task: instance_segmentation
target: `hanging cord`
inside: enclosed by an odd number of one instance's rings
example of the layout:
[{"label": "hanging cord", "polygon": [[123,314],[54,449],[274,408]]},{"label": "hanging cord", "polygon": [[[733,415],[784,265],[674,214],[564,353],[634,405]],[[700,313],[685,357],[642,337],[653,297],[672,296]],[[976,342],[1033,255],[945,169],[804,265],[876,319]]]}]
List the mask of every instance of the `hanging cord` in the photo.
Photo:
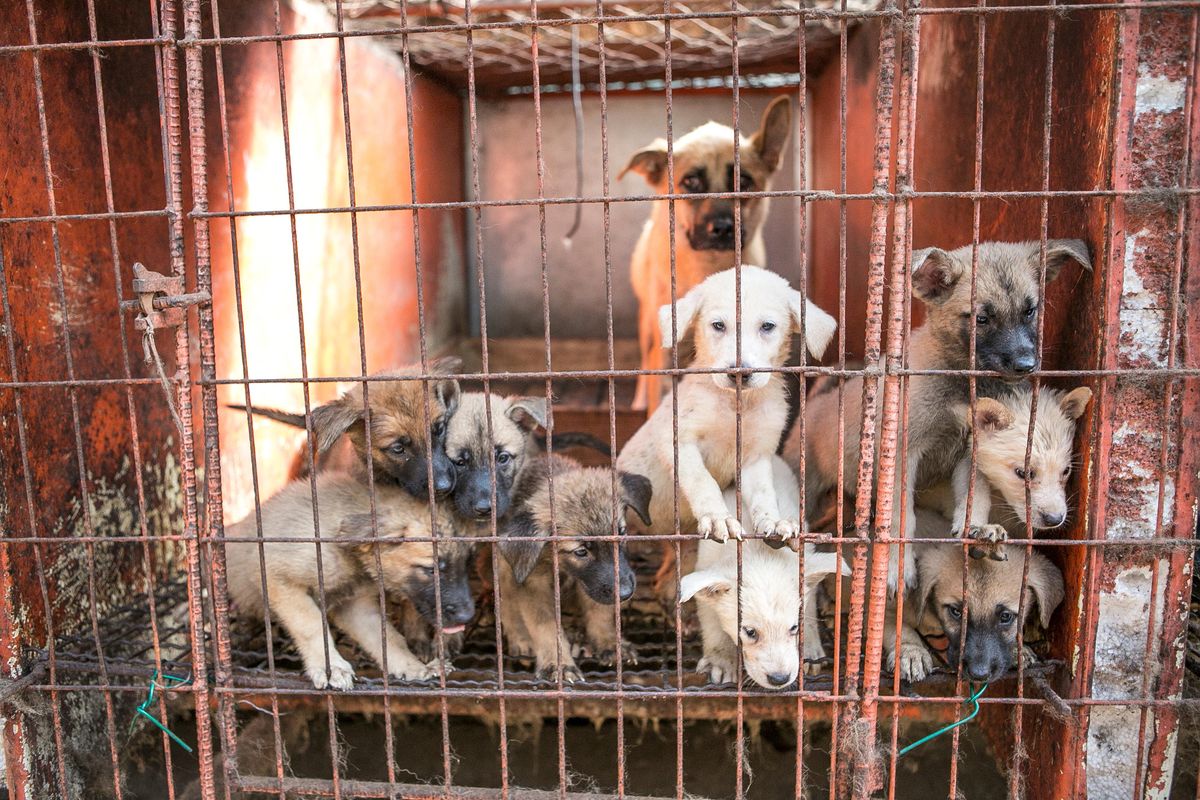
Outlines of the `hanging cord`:
[{"label": "hanging cord", "polygon": [[985,682],[963,702],[973,705],[973,709],[967,716],[952,723],[908,745],[900,750],[897,757],[903,756],[921,745],[943,735],[948,732],[969,722],[978,715],[980,707],[978,701],[988,686]]},{"label": "hanging cord", "polygon": [[171,388],[170,382],[165,372],[164,364],[157,349],[153,329],[147,327],[143,333],[143,346],[144,362],[147,364],[154,363],[165,397],[167,407],[171,414],[172,418],[182,438],[184,434],[184,425],[175,405],[175,398]]},{"label": "hanging cord", "polygon": [[[575,127],[576,198],[583,196],[583,160],[584,156],[582,92],[579,51],[579,42],[577,26],[571,26],[571,65],[572,99]],[[574,209],[574,219],[571,227],[563,238],[563,245],[569,249],[581,223],[582,204],[576,203]]]},{"label": "hanging cord", "polygon": [[[189,753],[194,753],[193,748],[185,742],[155,717],[149,710],[155,701],[156,690],[169,691],[186,685],[191,682],[191,676],[184,678],[163,674],[164,685],[158,685],[159,671],[155,669],[150,683],[147,699],[135,709],[135,713],[148,720],[155,726],[165,733],[177,744]],[[136,715],[130,725],[131,733],[138,720]]]}]

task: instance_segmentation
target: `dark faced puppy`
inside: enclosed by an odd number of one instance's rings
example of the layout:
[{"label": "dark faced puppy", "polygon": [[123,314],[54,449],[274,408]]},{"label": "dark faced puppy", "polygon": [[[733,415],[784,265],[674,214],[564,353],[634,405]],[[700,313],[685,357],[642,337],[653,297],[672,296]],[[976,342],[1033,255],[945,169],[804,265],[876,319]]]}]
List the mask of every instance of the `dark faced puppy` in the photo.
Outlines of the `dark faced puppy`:
[{"label": "dark faced puppy", "polygon": [[[935,621],[941,626],[949,640],[948,660],[955,667],[961,659],[965,674],[971,681],[988,682],[1001,678],[1014,664],[1017,632],[1026,620],[1017,618],[1021,599],[1022,558],[1014,556],[1007,561],[971,560],[967,571],[965,604],[963,589],[963,558],[959,547],[927,545],[918,556],[919,578],[915,600],[917,613],[928,623]],[[1030,558],[1024,606],[1026,617],[1035,604],[1042,628],[1047,628],[1055,610],[1064,598],[1064,586],[1060,571],[1041,553],[1034,551]],[[967,626],[965,640],[960,648],[960,637],[965,607]]]},{"label": "dark faced puppy", "polygon": [[[968,362],[971,320],[976,326],[976,369],[1003,372],[1008,379],[1020,380],[1038,367],[1037,328],[1041,304],[1039,280],[1040,264],[1040,243],[1035,242],[987,242],[978,244],[976,256],[975,303],[971,302],[972,247],[968,245],[949,252],[934,247],[913,252],[913,293],[927,304],[930,329],[945,361],[965,368]],[[1047,240],[1045,280],[1048,285],[1070,260],[1090,270],[1091,264],[1086,243],[1076,239]]]},{"label": "dark faced puppy", "polygon": [[[416,497],[427,497],[429,476],[432,470],[434,490],[439,497],[449,494],[455,487],[455,472],[445,449],[447,425],[458,404],[459,386],[455,379],[430,380],[428,393],[420,380],[370,381],[367,396],[369,400],[372,466],[375,481],[398,485]],[[367,459],[366,409],[362,385],[356,384],[338,398],[312,410],[311,424],[317,440],[318,469],[342,467],[363,472]],[[251,407],[252,412],[300,428],[305,428],[304,416],[265,408]],[[430,361],[429,372],[436,375],[452,374],[461,368],[461,360],[450,357]],[[346,463],[326,464],[324,457],[336,447],[346,446],[353,456],[341,460]],[[373,374],[372,378],[397,378],[419,373],[419,366]],[[301,452],[300,458],[305,468],[292,478],[300,477],[307,472],[307,455]],[[231,405],[230,408],[244,410],[245,406]],[[426,450],[427,432],[430,448]]]},{"label": "dark faced puppy", "polygon": [[[344,545],[371,580],[381,579],[385,589],[406,599],[421,617],[447,635],[461,633],[466,623],[474,617],[475,603],[468,581],[473,549],[471,541],[453,538],[453,530],[444,523],[439,524],[435,566],[434,544],[430,541],[405,541],[409,539],[430,539],[430,519],[423,513],[423,518],[390,518],[386,516],[379,520],[377,534],[380,539],[377,564],[375,542],[348,543]],[[341,537],[371,538],[372,530],[371,514],[352,514],[343,519],[338,532]],[[441,615],[439,620],[436,599],[440,590]]]},{"label": "dark faced puppy", "polygon": [[[560,662],[567,680],[579,676],[569,646],[558,631],[554,614],[554,556],[548,547],[557,548],[560,588],[567,593],[573,588],[583,619],[587,644],[585,649],[603,660],[611,658],[618,646],[613,605],[632,597],[637,579],[627,559],[625,544],[597,539],[625,534],[627,510],[632,510],[648,525],[651,484],[643,475],[616,473],[618,495],[615,510],[613,500],[613,471],[600,468],[569,468],[554,470],[554,526],[551,522],[549,484],[545,481],[513,514],[503,533],[509,540],[501,543],[501,616],[510,655],[535,658],[539,672],[549,672]],[[556,529],[558,541],[532,540],[528,537],[550,537]]]},{"label": "dark faced puppy", "polygon": [[[446,430],[445,451],[453,467],[456,487],[453,494],[453,508],[462,519],[485,523],[492,517],[494,501],[496,518],[500,520],[508,514],[514,502],[515,491],[527,466],[538,457],[534,430],[546,424],[547,406],[545,398],[531,397],[506,398],[482,393],[463,393]],[[490,409],[492,437],[488,437],[488,415]]]}]

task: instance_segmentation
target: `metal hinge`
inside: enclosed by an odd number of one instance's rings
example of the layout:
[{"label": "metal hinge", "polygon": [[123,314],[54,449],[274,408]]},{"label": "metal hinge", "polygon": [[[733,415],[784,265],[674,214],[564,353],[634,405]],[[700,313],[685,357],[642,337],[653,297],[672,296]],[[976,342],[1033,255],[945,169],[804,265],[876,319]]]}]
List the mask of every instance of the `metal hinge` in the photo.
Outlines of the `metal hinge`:
[{"label": "metal hinge", "polygon": [[183,293],[184,281],[182,276],[168,276],[149,270],[142,263],[135,262],[132,267],[134,275],[132,287],[137,299],[124,301],[121,309],[138,311],[138,315],[134,322],[137,329],[143,331],[151,331],[163,328],[176,327],[186,322],[186,309],[191,306],[209,302],[212,296],[206,291]]}]

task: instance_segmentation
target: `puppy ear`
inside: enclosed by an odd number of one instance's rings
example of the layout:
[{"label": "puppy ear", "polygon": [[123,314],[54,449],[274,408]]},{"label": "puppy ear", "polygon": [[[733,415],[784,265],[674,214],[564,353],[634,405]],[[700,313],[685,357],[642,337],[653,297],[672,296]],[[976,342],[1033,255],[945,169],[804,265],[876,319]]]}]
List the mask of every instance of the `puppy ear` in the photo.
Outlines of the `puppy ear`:
[{"label": "puppy ear", "polygon": [[943,303],[949,298],[963,273],[963,267],[945,251],[939,248],[926,248],[912,252],[912,290],[917,297],[928,304],[939,305]]},{"label": "puppy ear", "polygon": [[364,419],[363,401],[361,393],[352,389],[340,397],[312,410],[312,424],[317,440],[317,451],[324,452],[331,447],[353,426]]},{"label": "puppy ear", "polygon": [[[1051,282],[1057,277],[1063,267],[1070,261],[1074,261],[1086,270],[1091,271],[1092,267],[1087,243],[1079,239],[1053,239],[1046,242],[1046,283]],[[1039,242],[1032,243],[1035,249],[1035,263],[1040,247]]]},{"label": "puppy ear", "polygon": [[1082,416],[1092,397],[1092,392],[1087,386],[1081,386],[1071,391],[1060,400],[1060,407],[1064,414],[1073,420],[1077,420]]},{"label": "puppy ear", "polygon": [[726,576],[711,571],[700,571],[691,573],[682,577],[680,585],[680,603],[687,602],[698,594],[711,598],[717,598],[727,593],[732,589],[732,585]]},{"label": "puppy ear", "polygon": [[516,398],[510,401],[506,415],[520,427],[527,432],[537,427],[545,427],[548,419],[548,407],[546,399],[542,397],[527,396]]},{"label": "puppy ear", "polygon": [[632,171],[642,175],[649,185],[656,186],[663,180],[667,171],[667,143],[665,139],[657,138],[643,149],[633,154],[625,167],[618,176],[618,180],[622,179],[628,172]]},{"label": "puppy ear", "polygon": [[516,582],[520,585],[524,584],[540,559],[545,541],[529,541],[524,538],[537,535],[539,529],[532,517],[527,513],[517,513],[505,527],[503,533],[505,539],[498,544],[501,554],[512,568]]},{"label": "puppy ear", "polygon": [[649,512],[649,506],[653,493],[651,481],[643,475],[632,473],[618,472],[622,490],[623,500],[628,508],[632,509],[648,527],[651,523]]},{"label": "puppy ear", "polygon": [[[1001,402],[993,398],[987,397],[980,397],[976,399],[975,418],[975,431],[982,434],[989,434],[996,433],[1006,430],[1014,424],[1015,419],[1010,409]],[[969,426],[971,422],[969,406],[965,405],[961,407],[965,425]]]},{"label": "puppy ear", "polygon": [[1040,552],[1032,551],[1029,567],[1029,587],[1033,594],[1038,606],[1039,621],[1044,629],[1048,629],[1052,616],[1065,597],[1064,585],[1061,573],[1057,567]]},{"label": "puppy ear", "polygon": [[782,160],[783,153],[791,134],[792,124],[792,106],[790,96],[779,96],[772,101],[764,112],[759,130],[751,138],[751,144],[758,153],[761,159],[771,172],[777,170]]},{"label": "puppy ear", "polygon": [[[930,544],[918,551],[917,560],[917,583],[910,601],[916,614],[916,619],[920,620],[925,611],[927,605],[935,592],[937,584],[937,578],[943,571],[941,567],[943,562],[948,556],[949,549]],[[951,556],[957,557],[959,550],[955,549]]]},{"label": "puppy ear", "polygon": [[[789,306],[793,319],[793,332],[801,334],[809,353],[816,359],[820,359],[837,329],[837,323],[834,318],[801,295],[800,291],[790,290]],[[803,329],[801,329],[802,308],[803,310]]]},{"label": "puppy ear", "polygon": [[662,338],[661,346],[666,349],[684,340],[699,310],[699,297],[694,289],[675,302],[675,310],[676,336],[672,338],[672,307],[670,303],[662,305],[658,311],[659,324]]}]

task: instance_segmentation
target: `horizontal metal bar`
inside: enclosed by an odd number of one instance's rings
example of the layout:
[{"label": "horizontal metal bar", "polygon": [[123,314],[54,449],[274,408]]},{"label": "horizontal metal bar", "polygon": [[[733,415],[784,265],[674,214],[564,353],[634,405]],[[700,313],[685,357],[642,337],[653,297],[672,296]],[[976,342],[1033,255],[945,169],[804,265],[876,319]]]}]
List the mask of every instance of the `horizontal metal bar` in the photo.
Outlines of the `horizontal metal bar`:
[{"label": "horizontal metal bar", "polygon": [[[358,798],[393,798],[402,797],[410,800],[490,800],[506,796],[510,800],[668,800],[664,798],[626,794],[618,795],[601,793],[540,790],[509,786],[504,789],[494,788],[443,786],[436,784],[405,784],[343,779],[336,786],[332,780],[286,777],[239,776],[231,780],[234,787],[250,793],[286,793],[290,796],[308,796]],[[697,798],[689,793],[688,798]]]},{"label": "horizontal metal bar", "polygon": [[162,209],[150,210],[98,212],[67,214],[30,215],[22,216],[0,216],[0,225],[7,225],[41,223],[57,223],[79,221],[107,221],[152,218],[166,218],[171,216],[171,211]]}]

